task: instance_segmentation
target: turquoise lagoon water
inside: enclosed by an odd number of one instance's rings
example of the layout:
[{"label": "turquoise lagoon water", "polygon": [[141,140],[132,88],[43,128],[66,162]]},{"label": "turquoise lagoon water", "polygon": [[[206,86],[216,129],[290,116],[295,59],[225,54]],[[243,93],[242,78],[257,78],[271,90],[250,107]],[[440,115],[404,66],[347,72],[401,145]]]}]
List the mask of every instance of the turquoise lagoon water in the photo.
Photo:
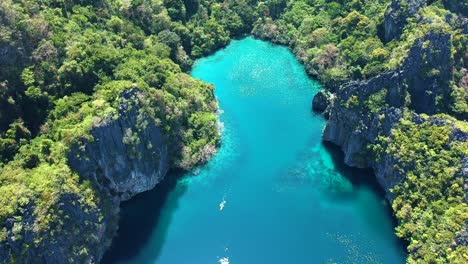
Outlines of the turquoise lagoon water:
[{"label": "turquoise lagoon water", "polygon": [[286,48],[250,38],[232,42],[227,48],[196,62],[191,75],[215,85],[215,93],[219,101],[222,130],[222,145],[214,159],[205,166],[179,178],[168,174],[168,179],[154,190],[139,196],[123,206],[120,232],[105,259],[107,263],[207,264],[212,263],[248,264],[259,263],[271,264],[304,263],[404,263],[405,255],[401,242],[395,238],[390,210],[369,171],[350,169],[343,165],[340,152],[333,147],[321,144],[321,133],[325,122],[322,116],[310,112],[312,96],[321,88],[318,83],[308,78],[302,66]]}]

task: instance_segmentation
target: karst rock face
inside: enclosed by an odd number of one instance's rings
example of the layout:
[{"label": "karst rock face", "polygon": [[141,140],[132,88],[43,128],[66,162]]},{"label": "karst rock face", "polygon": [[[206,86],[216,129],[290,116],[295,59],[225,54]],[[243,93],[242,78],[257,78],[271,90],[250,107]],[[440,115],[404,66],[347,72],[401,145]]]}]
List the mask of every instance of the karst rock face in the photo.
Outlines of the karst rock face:
[{"label": "karst rock face", "polygon": [[161,131],[139,106],[137,96],[143,96],[134,90],[127,90],[121,94],[122,101],[117,118],[110,117],[97,123],[90,132],[94,140],[84,142],[84,144],[75,146],[69,154],[69,164],[71,168],[84,178],[89,177],[101,184],[100,188],[107,188],[122,201],[127,200],[137,194],[151,189],[163,179],[169,167],[168,162],[168,147]]},{"label": "karst rock face", "polygon": [[443,107],[447,107],[451,89],[450,82],[453,69],[451,51],[451,35],[446,33],[431,33],[427,34],[421,39],[416,40],[408,55],[403,67],[405,83],[408,87],[408,91],[411,97],[411,101],[410,108],[419,113],[425,113],[431,115],[439,112],[448,110]]},{"label": "karst rock face", "polygon": [[332,99],[330,94],[328,92],[324,91],[319,91],[315,97],[313,99],[312,105],[312,109],[315,111],[322,112],[326,110],[330,104]]},{"label": "karst rock face", "polygon": [[420,8],[426,6],[426,0],[392,0],[385,13],[384,20],[385,36],[385,40],[388,42],[394,39],[399,39],[407,23],[407,19],[412,17],[416,17],[418,12]]},{"label": "karst rock face", "polygon": [[[146,113],[139,103],[139,96],[145,96],[134,88],[121,93],[118,115],[102,119],[94,124],[90,132],[92,139],[84,139],[72,147],[68,155],[68,161],[69,169],[79,174],[82,179],[92,183],[100,196],[98,205],[90,206],[71,193],[63,192],[58,201],[56,210],[60,212],[62,219],[62,226],[60,234],[52,234],[48,230],[37,232],[34,227],[37,221],[33,202],[20,209],[20,214],[7,220],[7,239],[5,243],[0,243],[0,264],[13,262],[20,263],[87,263],[98,263],[109,246],[118,228],[119,207],[121,201],[127,200],[137,194],[151,189],[163,179],[169,167],[168,156],[168,148],[165,138],[160,130]],[[35,245],[29,248],[26,255],[23,249],[24,245]],[[76,254],[76,248],[81,248],[80,254]]]},{"label": "karst rock face", "polygon": [[[390,189],[400,182],[405,177],[403,173],[396,172],[392,167],[399,163],[397,158],[387,154],[377,160],[368,153],[367,146],[374,143],[378,136],[390,136],[392,130],[403,116],[403,108],[407,106],[415,112],[412,118],[414,123],[422,123],[421,114],[434,114],[441,110],[436,99],[443,100],[447,97],[450,91],[447,80],[451,79],[452,68],[450,51],[451,47],[450,35],[440,32],[431,31],[422,38],[415,41],[407,57],[398,69],[385,72],[371,79],[363,81],[352,81],[341,87],[336,93],[325,111],[329,117],[323,133],[323,139],[339,146],[344,151],[346,164],[356,167],[365,168],[373,168],[380,183],[385,190],[389,199],[393,199]],[[381,104],[375,113],[370,109],[369,102],[373,97],[384,91]],[[321,101],[323,96],[319,92],[314,100]],[[430,119],[436,124],[442,122],[437,119]],[[458,136],[452,139],[457,140],[463,137]],[[464,133],[454,129],[454,133]],[[407,105],[408,98],[412,101]]]}]

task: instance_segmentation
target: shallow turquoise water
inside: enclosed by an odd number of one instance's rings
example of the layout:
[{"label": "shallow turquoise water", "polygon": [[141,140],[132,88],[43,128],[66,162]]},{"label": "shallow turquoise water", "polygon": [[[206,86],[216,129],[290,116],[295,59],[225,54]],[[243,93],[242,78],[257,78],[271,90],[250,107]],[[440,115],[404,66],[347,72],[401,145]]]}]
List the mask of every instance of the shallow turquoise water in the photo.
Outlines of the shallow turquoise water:
[{"label": "shallow turquoise water", "polygon": [[318,83],[308,78],[303,68],[287,49],[250,38],[232,42],[226,49],[196,63],[192,75],[216,86],[215,92],[220,104],[220,119],[222,123],[222,145],[216,157],[202,168],[176,181],[174,175],[156,189],[137,198],[123,206],[120,234],[104,261],[110,263],[159,263],[163,264],[192,263],[198,264],[221,263],[241,264],[260,263],[404,263],[405,252],[393,233],[393,225],[388,206],[368,171],[347,169],[341,162],[342,158],[335,148],[322,145],[320,136],[325,120],[310,111],[311,98],[319,89]]}]

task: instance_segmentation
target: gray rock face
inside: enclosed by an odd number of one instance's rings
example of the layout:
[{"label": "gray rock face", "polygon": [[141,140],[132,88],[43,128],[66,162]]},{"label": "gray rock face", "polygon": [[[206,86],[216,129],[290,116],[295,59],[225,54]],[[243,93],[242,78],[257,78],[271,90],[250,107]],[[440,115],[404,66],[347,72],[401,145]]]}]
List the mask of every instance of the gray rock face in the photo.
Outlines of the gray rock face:
[{"label": "gray rock face", "polygon": [[[90,207],[80,204],[78,196],[70,194],[65,194],[60,197],[57,206],[54,210],[61,212],[61,223],[57,226],[53,226],[48,230],[38,232],[34,230],[34,225],[36,218],[34,211],[35,206],[31,203],[27,205],[21,210],[21,214],[15,217],[6,220],[6,225],[7,241],[4,243],[0,243],[0,263],[4,264],[11,263],[35,263],[39,264],[54,263],[69,263],[72,259],[77,263],[97,263],[102,257],[106,248],[110,245],[112,236],[116,231],[119,210],[118,203],[116,207],[106,215],[102,221],[99,220],[100,215],[99,209]],[[78,254],[72,250],[77,246],[85,250]],[[60,236],[53,235],[56,232],[61,232]],[[24,250],[27,245],[29,250]]]},{"label": "gray rock face", "polygon": [[[0,41],[0,82],[7,80],[12,80],[11,76],[18,73],[21,68],[27,65],[29,58],[27,55],[27,51],[20,45],[16,43],[5,43]],[[4,117],[0,117],[0,121],[6,118]],[[14,83],[10,83],[11,86]],[[6,107],[5,105],[1,107]]]},{"label": "gray rock face", "polygon": [[[341,147],[345,156],[345,163],[350,166],[362,168],[373,168],[379,182],[385,191],[389,200],[393,199],[392,195],[389,190],[397,184],[403,179],[403,175],[398,174],[393,170],[393,166],[396,162],[394,158],[390,156],[385,156],[377,163],[366,149],[367,145],[374,143],[377,139],[378,135],[389,135],[391,130],[398,122],[402,115],[400,108],[404,105],[404,92],[402,80],[400,74],[396,72],[387,72],[368,81],[362,82],[352,82],[340,89],[330,109],[330,114],[328,122],[323,132],[323,140],[331,142]],[[356,97],[358,102],[364,102],[374,95],[387,87],[388,91],[384,99],[385,103],[388,107],[384,111],[377,114],[371,114],[368,109],[363,104],[352,107],[346,104],[352,97]]]},{"label": "gray rock face", "polygon": [[101,184],[101,188],[109,188],[112,194],[119,197],[122,201],[127,200],[137,194],[151,189],[162,180],[168,170],[168,147],[160,130],[150,118],[139,108],[138,101],[139,94],[133,89],[122,93],[122,102],[117,119],[110,118],[100,121],[91,131],[94,140],[74,147],[68,157],[70,167],[83,177],[88,177]]},{"label": "gray rock face", "polygon": [[385,36],[385,40],[388,42],[394,39],[399,39],[403,31],[404,26],[406,26],[408,18],[416,16],[420,8],[426,5],[426,0],[392,0],[391,4],[390,4],[385,13],[384,20]]},{"label": "gray rock face", "polygon": [[[81,200],[74,194],[64,192],[61,196],[52,210],[60,215],[60,222],[51,226],[46,230],[38,232],[34,230],[34,225],[37,221],[34,211],[34,204],[29,204],[18,210],[20,214],[6,221],[7,241],[0,243],[0,264],[10,263],[12,255],[16,263],[68,263],[73,260],[73,263],[98,263],[111,243],[118,227],[119,208],[120,202],[128,199],[137,194],[151,189],[163,179],[169,167],[168,156],[168,149],[164,136],[156,126],[152,118],[148,117],[140,102],[139,97],[143,95],[136,90],[132,89],[123,92],[120,97],[120,106],[117,116],[104,119],[96,123],[90,133],[94,140],[85,140],[71,148],[68,157],[68,166],[84,179],[88,178],[96,189],[100,204],[92,206]],[[24,250],[25,245],[29,245],[28,250]]]},{"label": "gray rock face", "polygon": [[[426,35],[423,39],[416,40],[404,64],[404,74],[405,82],[408,86],[408,91],[411,96],[411,103],[410,107],[418,113],[434,114],[440,110],[448,110],[442,108],[448,106],[447,102],[451,91],[450,81],[453,68],[452,64],[451,49],[451,35],[446,33],[431,33]],[[441,97],[440,102],[436,99]]]},{"label": "gray rock face", "polygon": [[[389,71],[367,81],[353,81],[342,87],[336,94],[336,98],[330,108],[330,115],[329,120],[324,130],[323,136],[324,140],[329,141],[337,145],[341,146],[345,154],[345,162],[349,165],[362,168],[369,167],[368,161],[359,159],[358,157],[364,145],[373,140],[377,135],[377,128],[371,126],[377,121],[374,121],[374,115],[369,114],[369,110],[361,105],[351,107],[346,103],[354,98],[359,102],[363,102],[369,99],[371,95],[378,93],[384,89],[388,91],[384,99],[386,104],[390,107],[399,108],[404,105],[404,88],[401,73],[394,71]],[[390,130],[392,126],[384,123],[382,125],[386,127]]]},{"label": "gray rock face", "polygon": [[[379,135],[390,136],[391,129],[397,125],[402,113],[401,109],[408,103],[406,99],[409,93],[411,100],[410,107],[417,112],[432,114],[438,111],[438,107],[435,97],[444,98],[448,90],[443,81],[450,79],[451,70],[450,55],[451,42],[448,34],[431,32],[422,39],[416,41],[407,58],[400,69],[383,73],[367,81],[354,81],[345,85],[336,93],[336,97],[329,108],[330,113],[328,122],[323,133],[323,139],[340,146],[345,155],[345,163],[351,166],[363,168],[372,167],[379,182],[386,192],[389,200],[393,199],[392,195],[389,190],[401,181],[405,176],[396,173],[393,167],[398,161],[390,155],[385,155],[378,161],[372,157],[367,149],[368,145],[374,143]],[[375,109],[384,109],[373,113],[372,103],[376,100],[373,96],[383,91],[387,91],[381,94],[380,106]],[[438,74],[430,75],[421,74],[420,68],[426,68]],[[422,119],[418,114],[414,114],[413,119],[414,123],[420,123]]]},{"label": "gray rock face", "polygon": [[312,104],[312,109],[315,111],[321,112],[325,111],[330,104],[331,102],[331,96],[325,91],[320,91],[314,96]]},{"label": "gray rock face", "polygon": [[2,66],[6,65],[11,64],[11,62],[16,60],[16,55],[12,52],[12,48],[11,47],[6,45],[2,45],[1,47],[0,45],[0,62]]}]

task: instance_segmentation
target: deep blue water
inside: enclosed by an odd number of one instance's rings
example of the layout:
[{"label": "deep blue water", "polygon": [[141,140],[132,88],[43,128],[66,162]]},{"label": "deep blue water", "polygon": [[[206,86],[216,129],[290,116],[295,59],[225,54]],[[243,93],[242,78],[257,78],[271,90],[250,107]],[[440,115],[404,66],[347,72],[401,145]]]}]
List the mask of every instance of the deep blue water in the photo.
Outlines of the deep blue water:
[{"label": "deep blue water", "polygon": [[295,263],[404,263],[405,255],[403,248],[395,236],[390,210],[370,172],[351,169],[343,165],[340,152],[333,147],[321,144],[321,133],[325,122],[322,117],[310,111],[312,97],[320,88],[318,83],[308,78],[302,66],[286,48],[250,38],[232,42],[227,48],[197,62],[192,71],[193,76],[216,85],[215,93],[219,101],[222,126],[222,145],[217,155],[207,165],[179,178],[168,174],[168,179],[154,190],[138,197],[123,206],[120,232],[104,261],[108,263],[208,264],[214,263],[249,264],[254,263],[276,264]]}]

